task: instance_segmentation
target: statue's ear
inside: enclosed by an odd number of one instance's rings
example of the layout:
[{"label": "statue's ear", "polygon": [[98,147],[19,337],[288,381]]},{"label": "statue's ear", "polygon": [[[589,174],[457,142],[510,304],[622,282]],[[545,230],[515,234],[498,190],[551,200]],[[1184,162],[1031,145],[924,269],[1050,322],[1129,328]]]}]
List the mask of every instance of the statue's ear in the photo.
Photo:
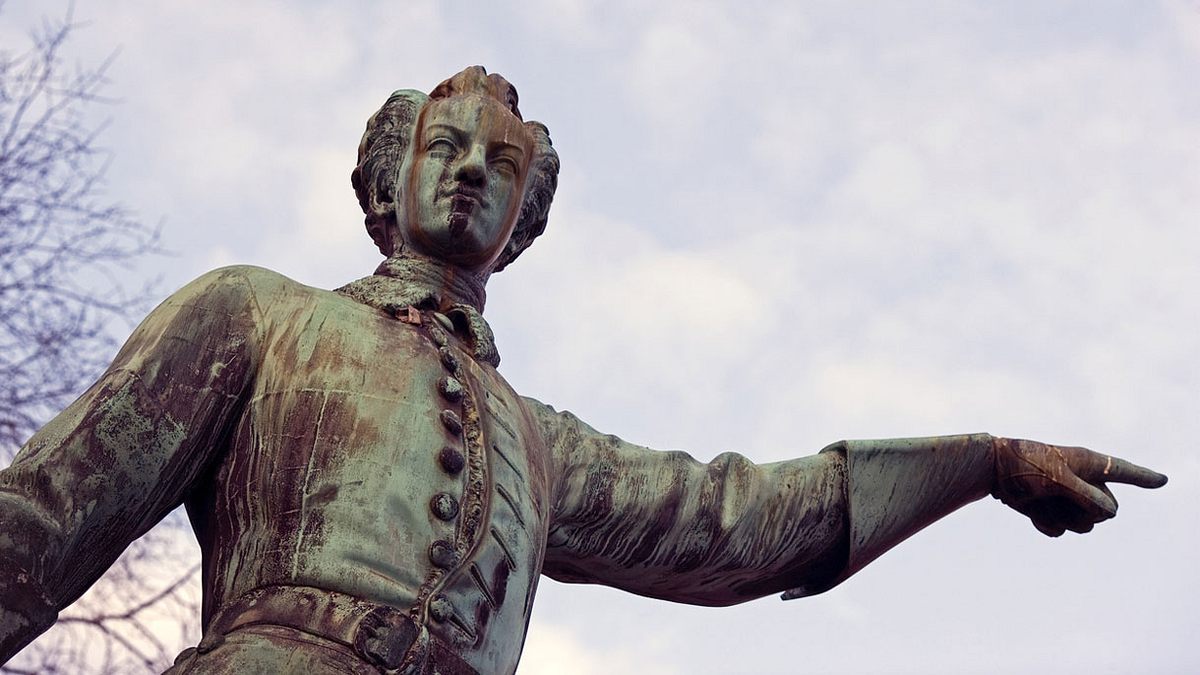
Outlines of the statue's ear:
[{"label": "statue's ear", "polygon": [[394,206],[390,192],[385,185],[369,184],[370,178],[364,174],[363,165],[361,164],[352,171],[351,178],[352,185],[362,210],[368,217],[385,215],[393,210]]}]

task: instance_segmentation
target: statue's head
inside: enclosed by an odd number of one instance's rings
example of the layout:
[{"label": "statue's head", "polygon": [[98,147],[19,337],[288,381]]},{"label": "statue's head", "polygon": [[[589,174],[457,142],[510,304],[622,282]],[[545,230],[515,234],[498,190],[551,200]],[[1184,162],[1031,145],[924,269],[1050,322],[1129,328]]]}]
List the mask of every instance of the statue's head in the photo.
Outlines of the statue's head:
[{"label": "statue's head", "polygon": [[368,231],[383,254],[390,256],[403,249],[445,261],[484,276],[505,267],[543,232],[556,185],[559,163],[545,126],[537,122],[522,122],[515,88],[501,77],[475,65],[438,85],[428,96],[414,90],[396,91],[370,119],[359,147],[357,164],[351,179],[365,216]]}]

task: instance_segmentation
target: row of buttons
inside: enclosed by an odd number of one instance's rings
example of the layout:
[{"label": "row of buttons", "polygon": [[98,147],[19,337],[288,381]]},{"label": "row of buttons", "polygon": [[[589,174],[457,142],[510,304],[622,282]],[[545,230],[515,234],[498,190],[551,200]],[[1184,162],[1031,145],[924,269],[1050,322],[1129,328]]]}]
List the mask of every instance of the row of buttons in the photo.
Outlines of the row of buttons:
[{"label": "row of buttons", "polygon": [[[459,404],[466,396],[465,388],[459,379],[461,368],[459,360],[449,347],[444,333],[434,324],[430,331],[439,348],[440,361],[449,374],[437,381],[437,389],[442,398],[450,404]],[[428,554],[430,562],[439,569],[448,570],[459,564],[459,556],[452,541],[439,539],[431,543]],[[459,515],[460,507],[458,500],[448,492],[439,492],[430,499],[430,509],[435,517],[446,522],[452,521]],[[466,460],[462,451],[452,445],[446,445],[438,452],[437,460],[442,469],[451,476],[457,476],[465,469]],[[430,601],[429,614],[434,621],[445,622],[453,616],[454,610],[448,599],[438,594]],[[456,411],[448,407],[439,413],[440,422],[448,433],[455,438],[461,437],[464,423]],[[444,325],[450,323],[435,313],[434,318]]]}]

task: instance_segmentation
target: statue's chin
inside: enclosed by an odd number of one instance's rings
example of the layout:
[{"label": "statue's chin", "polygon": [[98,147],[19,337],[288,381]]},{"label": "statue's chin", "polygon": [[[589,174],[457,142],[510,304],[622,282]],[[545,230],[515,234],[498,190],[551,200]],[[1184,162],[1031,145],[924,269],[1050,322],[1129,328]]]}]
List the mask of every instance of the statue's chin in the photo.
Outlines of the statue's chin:
[{"label": "statue's chin", "polygon": [[469,207],[465,210],[452,210],[448,217],[448,232],[452,240],[459,239],[466,231],[469,224],[471,212]]},{"label": "statue's chin", "polygon": [[481,251],[477,233],[472,230],[469,218],[465,217],[459,219],[453,218],[447,219],[447,227],[440,230],[435,238],[425,248],[428,255],[444,263],[465,268],[473,268],[481,265],[487,256],[486,252]]},{"label": "statue's chin", "polygon": [[405,228],[402,232],[406,244],[412,252],[452,265],[472,269],[482,267],[492,263],[499,247],[486,230],[487,223],[477,211],[478,206],[472,201],[469,208],[448,208],[437,214],[422,226]]}]

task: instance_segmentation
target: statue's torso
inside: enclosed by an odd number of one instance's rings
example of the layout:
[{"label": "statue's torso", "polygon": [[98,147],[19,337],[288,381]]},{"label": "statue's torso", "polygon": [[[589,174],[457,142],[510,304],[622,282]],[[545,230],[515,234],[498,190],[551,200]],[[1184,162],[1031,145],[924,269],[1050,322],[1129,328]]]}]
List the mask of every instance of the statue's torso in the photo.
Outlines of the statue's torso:
[{"label": "statue's torso", "polygon": [[544,554],[549,504],[549,458],[524,404],[492,367],[473,360],[458,340],[425,312],[419,325],[402,322],[336,294],[300,287],[263,308],[259,371],[208,492],[192,500],[193,517],[205,552],[205,621],[224,606],[253,589],[271,585],[300,585],[335,591],[403,610],[481,671],[515,668]]}]

